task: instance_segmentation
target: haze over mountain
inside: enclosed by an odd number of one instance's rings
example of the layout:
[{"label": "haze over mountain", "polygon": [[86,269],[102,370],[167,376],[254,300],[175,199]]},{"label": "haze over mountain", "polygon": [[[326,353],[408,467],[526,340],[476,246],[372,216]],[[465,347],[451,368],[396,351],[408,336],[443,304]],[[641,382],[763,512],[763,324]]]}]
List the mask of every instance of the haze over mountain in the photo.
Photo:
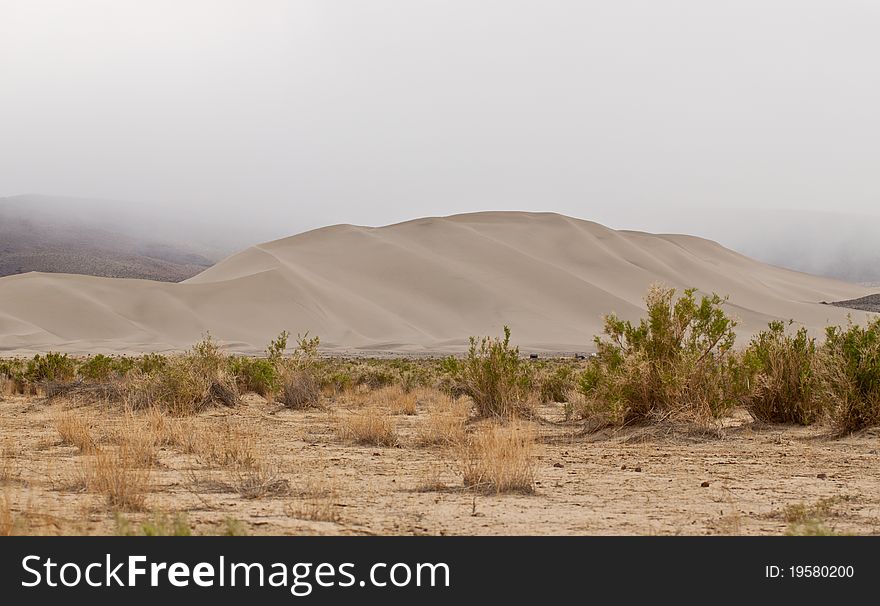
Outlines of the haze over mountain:
[{"label": "haze over mountain", "polygon": [[768,266],[698,237],[611,230],[598,224],[551,213],[487,212],[439,218],[425,218],[379,228],[335,225],[245,249],[181,284],[54,274],[30,274],[0,278],[0,347],[8,353],[56,349],[75,352],[172,350],[186,348],[208,331],[237,351],[256,352],[281,331],[312,332],[329,350],[439,352],[464,350],[469,335],[499,334],[503,325],[511,325],[516,342],[529,350],[564,352],[589,350],[607,312],[631,319],[642,316],[644,291],[653,283],[730,295],[729,312],[739,318],[741,341],[773,319],[793,319],[817,332],[828,323],[843,323],[852,311],[819,303],[860,297],[869,293],[865,287]]},{"label": "haze over mountain", "polygon": [[213,264],[232,250],[225,244],[211,242],[203,229],[188,228],[170,217],[155,216],[129,205],[107,201],[31,195],[0,198],[0,276],[26,273],[32,271],[146,279],[175,282],[191,277]]}]

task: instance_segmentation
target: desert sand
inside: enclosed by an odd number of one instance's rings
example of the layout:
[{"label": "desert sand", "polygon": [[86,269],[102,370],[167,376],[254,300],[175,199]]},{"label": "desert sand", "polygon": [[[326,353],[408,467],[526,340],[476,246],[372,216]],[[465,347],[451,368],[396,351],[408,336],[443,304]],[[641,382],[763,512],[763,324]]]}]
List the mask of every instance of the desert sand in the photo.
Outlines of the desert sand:
[{"label": "desert sand", "polygon": [[[878,435],[875,430],[835,440],[825,428],[754,424],[743,412],[725,421],[726,427],[716,434],[673,433],[648,427],[585,435],[581,424],[564,422],[561,404],[542,406],[536,427],[535,486],[532,494],[486,494],[463,488],[453,449],[419,445],[416,437],[429,418],[432,402],[420,400],[414,415],[394,417],[400,440],[396,447],[355,445],[335,435],[339,417],[377,397],[374,391],[355,401],[351,396],[327,399],[327,409],[289,411],[250,393],[236,409],[219,409],[182,421],[189,435],[211,441],[191,454],[179,445],[159,445],[151,468],[141,470],[146,487],[146,511],[113,512],[103,495],[83,489],[82,477],[94,464],[95,455],[59,440],[58,420],[66,411],[87,423],[98,448],[111,448],[119,433],[149,434],[141,417],[130,418],[120,406],[55,401],[48,405],[42,398],[11,396],[0,401],[0,485],[12,514],[9,524],[15,534],[119,534],[126,519],[136,533],[140,522],[183,515],[193,534],[222,534],[233,530],[249,534],[358,534],[362,535],[673,534],[701,535],[809,533],[811,524],[821,524],[822,533],[874,534],[880,530],[880,476],[875,473]],[[244,456],[272,464],[267,472],[235,469],[234,462]],[[264,495],[242,490],[256,478],[267,486]]]},{"label": "desert sand", "polygon": [[515,342],[528,351],[561,353],[591,350],[593,336],[601,330],[603,314],[612,312],[631,320],[643,314],[642,296],[654,282],[729,296],[728,311],[741,322],[738,331],[742,342],[772,319],[794,319],[817,334],[825,325],[846,323],[847,315],[864,313],[820,304],[866,296],[869,288],[765,265],[700,237],[612,230],[595,223],[550,213],[488,212],[437,218],[427,218],[379,228],[337,225],[248,248],[180,284],[62,274],[29,273],[0,279],[0,351],[7,355],[52,350],[81,353],[183,350],[208,332],[239,353],[259,352],[281,330],[319,335],[326,351],[352,352],[439,353],[464,350],[469,335],[499,334],[503,325],[511,326]]}]

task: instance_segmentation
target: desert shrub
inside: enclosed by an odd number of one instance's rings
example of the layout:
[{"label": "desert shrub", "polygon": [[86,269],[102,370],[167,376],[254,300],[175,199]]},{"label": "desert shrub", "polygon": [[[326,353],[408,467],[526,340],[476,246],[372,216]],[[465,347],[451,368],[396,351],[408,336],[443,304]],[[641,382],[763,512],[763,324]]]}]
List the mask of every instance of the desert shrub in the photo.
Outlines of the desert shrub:
[{"label": "desert shrub", "polygon": [[354,381],[349,373],[345,371],[335,371],[323,374],[321,377],[320,382],[321,387],[328,387],[337,393],[349,390],[354,385]]},{"label": "desert shrub", "polygon": [[370,365],[367,365],[357,369],[355,380],[356,385],[364,385],[372,389],[377,389],[394,384],[397,378],[396,374],[387,369]]},{"label": "desert shrub", "polygon": [[444,369],[463,393],[469,396],[474,402],[478,415],[482,417],[509,417],[528,412],[528,397],[532,382],[531,371],[527,363],[520,358],[518,348],[510,345],[510,329],[505,325],[503,339],[484,337],[478,343],[475,337],[470,337],[470,346],[467,356],[463,359],[448,358],[444,364]]},{"label": "desert shrub", "polygon": [[320,385],[313,373],[306,370],[296,370],[286,373],[283,379],[282,389],[279,400],[285,407],[295,409],[315,408],[320,406]]},{"label": "desert shrub", "polygon": [[839,431],[847,433],[868,427],[880,425],[880,319],[876,319],[864,326],[851,323],[847,328],[829,327],[826,332],[826,338],[823,348],[823,394],[828,404],[833,410],[833,421]]},{"label": "desert shrub", "polygon": [[76,371],[76,362],[66,354],[50,352],[45,355],[36,355],[28,362],[25,374],[26,378],[33,382],[58,381],[70,381],[74,379]]},{"label": "desert shrub", "polygon": [[236,357],[230,358],[229,363],[230,372],[235,376],[239,390],[243,392],[254,392],[265,397],[271,398],[276,391],[282,386],[282,374],[284,370],[284,354],[287,348],[289,335],[288,331],[283,331],[278,337],[270,342],[266,349],[266,358]]},{"label": "desert shrub", "polygon": [[134,366],[142,373],[146,375],[150,375],[155,374],[165,368],[168,362],[168,358],[162,354],[154,353],[150,353],[140,357],[134,362]]},{"label": "desert shrub", "polygon": [[[297,345],[290,357],[279,361],[281,378],[281,392],[279,400],[285,407],[298,409],[313,408],[320,405],[320,383],[318,377],[318,366],[319,358],[318,349],[320,341],[318,337],[309,338],[307,333],[303,336],[297,336]],[[286,333],[283,333],[284,342],[286,345]]]},{"label": "desert shrub", "polygon": [[100,354],[88,357],[85,361],[80,363],[77,369],[78,374],[85,380],[96,382],[107,382],[116,371],[116,365],[113,358]]},{"label": "desert shrub", "polygon": [[489,493],[507,493],[511,492],[530,493],[534,491],[536,465],[534,432],[531,428],[518,422],[513,422],[506,425],[494,425],[484,428],[469,436],[459,447],[459,463],[464,485],[474,490]]},{"label": "desert shrub", "polygon": [[166,361],[162,370],[150,375],[143,375],[129,382],[124,400],[131,409],[146,409],[154,406],[170,414],[180,416],[196,413],[211,405],[236,406],[239,402],[239,394],[235,380],[229,373],[225,354],[222,349],[209,335],[204,340],[196,344],[187,354]]},{"label": "desert shrub", "polygon": [[548,372],[546,371],[540,375],[537,381],[539,395],[542,402],[566,402],[568,392],[576,386],[576,380],[574,368],[567,364],[563,364]]},{"label": "desert shrub", "polygon": [[743,355],[744,372],[748,375],[749,385],[744,400],[746,408],[755,419],[765,422],[790,423],[806,425],[817,421],[823,413],[823,404],[819,394],[820,380],[816,341],[809,337],[805,328],[801,328],[793,335],[786,334],[785,325],[779,321],[770,322],[768,329],[755,336]]},{"label": "desert shrub", "polygon": [[738,364],[732,350],[735,338],[734,328],[736,323],[721,310],[725,300],[714,294],[696,301],[694,289],[687,289],[676,301],[675,290],[653,286],[646,296],[647,316],[636,325],[612,315],[605,317],[604,336],[596,336],[597,355],[590,360],[580,379],[580,389],[585,399],[580,414],[598,425],[618,425],[677,417],[703,421],[720,416],[735,404],[741,395]]},{"label": "desert shrub", "polygon": [[21,359],[15,357],[10,359],[0,359],[0,394],[5,393],[24,393],[27,384],[26,373],[26,363]]},{"label": "desert shrub", "polygon": [[253,392],[265,397],[270,397],[279,387],[279,373],[272,361],[268,359],[241,357],[230,358],[230,371],[235,378],[240,392]]}]

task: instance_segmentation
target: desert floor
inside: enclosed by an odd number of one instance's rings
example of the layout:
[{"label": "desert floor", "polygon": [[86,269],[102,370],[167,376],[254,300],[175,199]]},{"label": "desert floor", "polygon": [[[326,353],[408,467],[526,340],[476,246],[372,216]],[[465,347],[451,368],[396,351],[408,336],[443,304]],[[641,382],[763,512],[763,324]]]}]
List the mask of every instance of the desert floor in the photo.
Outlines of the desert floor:
[{"label": "desert floor", "polygon": [[[139,435],[147,425],[167,422],[127,416],[118,405],[45,400],[39,397],[5,396],[0,401],[0,523],[9,532],[28,534],[109,534],[138,531],[144,521],[179,519],[194,534],[506,534],[762,534],[809,533],[814,526],[833,533],[874,534],[880,531],[880,432],[835,438],[820,428],[754,425],[745,413],[735,416],[718,432],[708,434],[637,429],[585,435],[580,425],[565,422],[562,405],[543,406],[533,424],[537,438],[534,494],[483,494],[463,487],[453,446],[419,446],[416,440],[430,404],[420,399],[414,415],[394,415],[398,446],[360,446],[343,439],[337,430],[341,417],[365,403],[349,396],[330,397],[324,410],[290,411],[251,393],[237,409],[213,409],[195,417],[167,421],[193,442],[188,448],[170,442],[155,446],[155,460],[139,472],[146,488],[142,510],[117,511],[103,494],[87,490],[84,478],[96,464],[94,449],[63,444],[57,427],[67,419],[83,419],[95,445],[112,444],[120,434]],[[247,460],[245,467],[229,462]]]}]

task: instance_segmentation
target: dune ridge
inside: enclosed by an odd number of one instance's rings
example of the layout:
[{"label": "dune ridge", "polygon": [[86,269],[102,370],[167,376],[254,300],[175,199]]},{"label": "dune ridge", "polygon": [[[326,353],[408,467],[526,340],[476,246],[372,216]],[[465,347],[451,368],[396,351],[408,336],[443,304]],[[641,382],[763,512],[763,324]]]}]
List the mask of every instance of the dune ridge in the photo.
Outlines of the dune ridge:
[{"label": "dune ridge", "polygon": [[499,334],[504,323],[511,326],[515,341],[528,351],[555,352],[589,351],[606,312],[634,319],[643,313],[642,297],[652,282],[730,296],[729,311],[740,320],[740,342],[772,320],[792,318],[818,333],[826,324],[844,323],[851,310],[820,304],[869,295],[867,287],[769,266],[698,237],[612,230],[595,223],[551,213],[487,212],[420,219],[378,228],[338,224],[248,248],[180,284],[62,274],[29,273],[0,279],[0,351],[6,354],[53,350],[76,352],[140,352],[184,349],[208,331],[236,352],[256,352],[283,329],[319,335],[326,350],[341,352],[443,353],[463,350],[471,334]]}]

